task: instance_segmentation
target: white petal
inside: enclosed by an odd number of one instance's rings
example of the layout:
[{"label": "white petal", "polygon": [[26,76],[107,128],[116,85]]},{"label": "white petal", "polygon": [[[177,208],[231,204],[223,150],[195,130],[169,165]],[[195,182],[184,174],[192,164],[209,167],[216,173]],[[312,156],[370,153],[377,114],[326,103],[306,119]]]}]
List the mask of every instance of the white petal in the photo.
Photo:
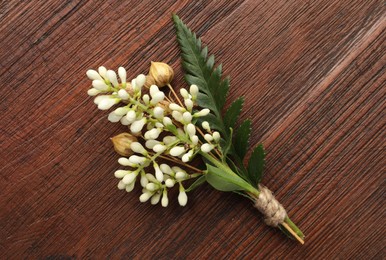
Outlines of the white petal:
[{"label": "white petal", "polygon": [[163,143],[164,141],[165,145],[167,145],[171,144],[171,143],[176,141],[177,139],[177,137],[173,136],[166,136],[163,138]]},{"label": "white petal", "polygon": [[170,151],[170,155],[175,156],[179,156],[185,152],[185,148],[182,146],[177,146],[173,147]]},{"label": "white petal", "polygon": [[190,137],[191,140],[194,145],[197,145],[199,140],[198,136],[196,135],[194,135]]},{"label": "white petal", "polygon": [[117,186],[119,190],[121,190],[125,189],[126,185],[121,181],[119,181]]},{"label": "white petal", "polygon": [[191,94],[193,99],[195,99],[197,97],[199,90],[197,86],[198,85],[194,85],[194,84],[190,86],[190,94]]},{"label": "white petal", "polygon": [[107,78],[106,73],[107,73],[107,69],[103,66],[101,66],[98,68],[98,72],[103,78]]},{"label": "white petal", "polygon": [[130,183],[130,184],[126,186],[125,190],[127,191],[125,192],[130,192],[134,189],[135,183],[136,182],[134,182]]},{"label": "white petal", "polygon": [[87,77],[91,80],[101,80],[103,81],[102,77],[101,77],[97,71],[90,69],[86,72]]},{"label": "white petal", "polygon": [[117,115],[114,110],[113,112],[109,113],[108,118],[109,121],[113,123],[119,122],[122,117],[121,115]]},{"label": "white petal", "polygon": [[180,191],[180,192],[178,196],[178,201],[181,206],[185,206],[187,204],[188,198],[185,191]]},{"label": "white petal", "polygon": [[146,122],[146,118],[142,118],[142,119],[135,121],[134,121],[130,127],[130,129],[132,133],[139,133],[142,129]]},{"label": "white petal", "polygon": [[163,101],[163,100],[165,96],[166,95],[162,92],[159,92],[155,94],[150,102],[153,105],[155,105],[162,101]]},{"label": "white petal", "polygon": [[190,99],[185,99],[184,102],[186,107],[188,111],[192,111],[192,109],[194,105],[193,101]]},{"label": "white petal", "polygon": [[124,170],[117,170],[116,172],[115,170],[114,176],[117,178],[122,178],[126,175],[130,173],[130,171]]},{"label": "white petal", "polygon": [[161,153],[165,151],[167,148],[167,147],[161,144],[157,144],[153,147],[153,151],[157,153]]},{"label": "white petal", "polygon": [[136,83],[138,87],[141,87],[145,84],[146,80],[146,76],[143,74],[141,74],[137,76],[136,79]]},{"label": "white petal", "polygon": [[162,172],[157,164],[152,165],[154,166],[155,174],[156,179],[160,182],[162,182],[164,177],[163,174],[163,172]]},{"label": "white petal", "polygon": [[160,107],[156,106],[158,107],[156,107],[153,109],[154,117],[158,119],[162,119],[164,115],[164,109]]},{"label": "white petal", "polygon": [[195,126],[191,123],[186,126],[186,130],[188,134],[190,137],[196,134],[196,130]]},{"label": "white petal", "polygon": [[92,88],[88,90],[87,93],[89,96],[95,96],[102,92],[103,91],[93,88]]},{"label": "white petal", "polygon": [[169,188],[171,188],[175,185],[175,181],[173,179],[169,178],[165,181],[165,185]]},{"label": "white petal", "polygon": [[205,130],[210,131],[211,131],[209,124],[207,121],[203,121],[205,122],[202,122],[202,126]]},{"label": "white petal", "polygon": [[115,72],[115,71],[112,70],[108,70],[106,74],[107,77],[110,82],[116,87],[120,84],[118,84],[117,76]]},{"label": "white petal", "polygon": [[155,145],[160,144],[160,142],[156,140],[147,140],[145,144],[145,146],[149,149],[153,149]]},{"label": "white petal", "polygon": [[153,96],[158,93],[159,92],[160,92],[159,88],[155,85],[151,85],[149,90],[151,97],[155,97]]},{"label": "white petal", "polygon": [[118,92],[118,96],[122,99],[127,100],[129,97],[129,95],[125,89],[120,89]]},{"label": "white petal", "polygon": [[186,125],[186,123],[190,123],[192,119],[192,116],[190,112],[184,112],[183,115],[183,121]]},{"label": "white petal", "polygon": [[123,67],[119,67],[118,70],[118,74],[120,78],[121,82],[122,83],[126,83],[126,78],[127,74],[125,68]]},{"label": "white petal", "polygon": [[209,153],[214,147],[214,146],[208,143],[206,143],[201,146],[201,150],[206,153]]},{"label": "white petal", "polygon": [[181,96],[185,99],[189,99],[189,95],[188,91],[184,88],[181,88],[180,91]]},{"label": "white petal", "polygon": [[172,114],[173,118],[178,121],[181,122],[183,119],[183,117],[181,113],[177,111],[173,111]]},{"label": "white petal", "polygon": [[160,193],[157,193],[153,195],[151,199],[151,204],[154,205],[155,205],[160,201],[161,195]]},{"label": "white petal", "polygon": [[151,198],[152,194],[150,192],[146,192],[142,194],[139,198],[140,202],[145,202],[149,200]]},{"label": "white petal", "polygon": [[149,95],[145,94],[145,96],[144,94],[142,98],[144,102],[147,106],[150,102],[150,98]]},{"label": "white petal", "polygon": [[109,109],[116,104],[118,100],[114,98],[108,98],[101,100],[98,105],[98,108],[101,110],[105,110]]},{"label": "white petal", "polygon": [[169,165],[165,164],[161,164],[160,167],[160,168],[162,171],[163,172],[166,174],[170,174],[169,175],[173,173],[173,172]]},{"label": "white petal", "polygon": [[166,126],[168,126],[173,124],[171,119],[168,117],[164,117],[163,120],[163,124]]},{"label": "white petal", "polygon": [[173,103],[171,103],[170,105],[169,103],[169,108],[174,111],[183,112],[187,111],[186,110],[186,109],[182,107],[177,104]]},{"label": "white petal", "polygon": [[161,202],[161,204],[163,207],[167,207],[168,205],[169,199],[168,201],[167,192],[165,188],[163,194]]},{"label": "white petal", "polygon": [[136,114],[134,110],[129,110],[126,115],[126,119],[127,119],[129,123],[133,123],[136,119],[137,115],[136,117]]},{"label": "white petal", "polygon": [[118,163],[123,166],[129,166],[133,167],[135,165],[131,163],[128,158],[122,157],[118,159]]},{"label": "white petal", "polygon": [[131,173],[127,174],[123,177],[122,182],[126,184],[130,184],[135,181],[136,177],[136,174],[134,173]]},{"label": "white petal", "polygon": [[127,107],[121,107],[117,108],[115,111],[114,109],[115,114],[123,116],[126,115],[129,110],[129,108]]},{"label": "white petal", "polygon": [[219,132],[215,131],[214,133],[213,131],[213,138],[216,143],[218,143],[220,140],[220,136]]},{"label": "white petal", "polygon": [[106,85],[104,81],[100,80],[93,80],[92,82],[92,86],[96,89],[101,91],[105,91],[108,90],[109,87]]},{"label": "white petal", "polygon": [[130,145],[131,150],[136,153],[145,154],[147,154],[147,152],[143,146],[138,142],[132,142]]},{"label": "white petal", "polygon": [[210,112],[210,110],[206,108],[207,109],[202,109],[202,110],[194,114],[195,117],[202,117],[208,115]]},{"label": "white petal", "polygon": [[204,138],[207,142],[209,142],[213,141],[213,136],[210,134],[206,134],[205,133]]}]

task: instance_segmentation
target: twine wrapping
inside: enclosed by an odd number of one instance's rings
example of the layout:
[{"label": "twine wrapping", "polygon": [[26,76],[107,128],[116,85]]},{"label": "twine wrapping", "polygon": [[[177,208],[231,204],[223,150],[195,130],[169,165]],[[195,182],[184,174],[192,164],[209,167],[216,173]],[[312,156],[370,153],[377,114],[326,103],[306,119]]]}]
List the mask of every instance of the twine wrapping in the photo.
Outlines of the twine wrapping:
[{"label": "twine wrapping", "polygon": [[265,216],[265,223],[270,226],[277,227],[278,225],[283,223],[285,218],[287,214],[283,206],[278,202],[269,189],[262,185],[259,185],[260,194],[259,195],[256,201],[254,206]]}]

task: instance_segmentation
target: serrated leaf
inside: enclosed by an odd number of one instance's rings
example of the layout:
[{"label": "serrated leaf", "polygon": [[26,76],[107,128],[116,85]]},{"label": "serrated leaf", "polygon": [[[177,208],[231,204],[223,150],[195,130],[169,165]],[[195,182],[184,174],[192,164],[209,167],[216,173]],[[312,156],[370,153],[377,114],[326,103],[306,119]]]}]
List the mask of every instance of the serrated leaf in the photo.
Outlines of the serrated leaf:
[{"label": "serrated leaf", "polygon": [[189,192],[195,189],[206,182],[206,178],[205,175],[203,175],[199,177],[188,187],[190,188],[186,189],[186,192]]},{"label": "serrated leaf", "polygon": [[262,144],[259,144],[254,150],[252,153],[248,163],[248,177],[250,181],[251,184],[257,188],[258,184],[261,180],[265,163],[265,153],[264,148]]},{"label": "serrated leaf", "polygon": [[236,131],[236,132],[233,143],[235,151],[235,152],[242,161],[248,149],[248,147],[249,139],[251,131],[251,121],[249,120],[245,120]]},{"label": "serrated leaf", "polygon": [[243,107],[244,99],[243,97],[240,97],[234,101],[230,106],[225,113],[224,118],[224,123],[227,128],[234,128],[234,126],[238,118],[242,108]]},{"label": "serrated leaf", "polygon": [[225,173],[220,169],[211,165],[207,164],[207,169],[206,180],[211,186],[220,191],[231,191],[242,190],[246,189],[244,187],[243,180],[241,179],[237,176],[230,175]]},{"label": "serrated leaf", "polygon": [[202,93],[198,93],[197,99],[197,103],[200,107],[205,108],[207,108],[211,110],[216,108],[215,105],[216,104],[211,103],[211,101],[207,94]]},{"label": "serrated leaf", "polygon": [[[221,65],[213,70],[215,60],[213,54],[207,58],[207,48],[201,49],[201,41],[181,20],[177,15],[173,15],[173,19],[177,33],[177,40],[181,50],[182,64],[185,71],[185,79],[189,85],[194,84],[198,86],[200,91],[206,95],[204,100],[201,98],[200,102],[210,109],[217,119],[216,126],[225,139],[228,139],[227,130],[221,116],[221,111],[225,103],[229,87],[229,80],[221,80],[222,72]],[[211,125],[213,123],[209,121]]]}]

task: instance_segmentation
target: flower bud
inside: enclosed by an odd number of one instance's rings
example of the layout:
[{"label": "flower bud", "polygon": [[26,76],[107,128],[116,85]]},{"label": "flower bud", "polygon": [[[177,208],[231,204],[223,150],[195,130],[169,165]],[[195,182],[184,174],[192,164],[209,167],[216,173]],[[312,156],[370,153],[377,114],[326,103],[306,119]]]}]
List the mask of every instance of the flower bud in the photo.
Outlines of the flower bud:
[{"label": "flower bud", "polygon": [[161,193],[158,193],[154,194],[151,198],[151,204],[154,205],[158,203],[161,197]]},{"label": "flower bud", "polygon": [[137,140],[137,138],[128,133],[122,133],[120,134],[115,136],[111,138],[111,140],[114,146],[115,151],[119,154],[123,156],[129,156],[133,154],[132,150],[130,148],[132,142],[136,142]]},{"label": "flower bud", "polygon": [[178,197],[178,201],[180,205],[180,206],[184,206],[186,205],[188,200],[187,195],[185,191],[185,190],[182,185],[180,185],[180,189],[179,192],[180,190]]},{"label": "flower bud", "polygon": [[174,76],[174,72],[173,70],[168,64],[160,62],[151,62],[150,70],[149,71],[149,75],[154,81],[155,85],[162,87],[169,84],[172,80]]}]

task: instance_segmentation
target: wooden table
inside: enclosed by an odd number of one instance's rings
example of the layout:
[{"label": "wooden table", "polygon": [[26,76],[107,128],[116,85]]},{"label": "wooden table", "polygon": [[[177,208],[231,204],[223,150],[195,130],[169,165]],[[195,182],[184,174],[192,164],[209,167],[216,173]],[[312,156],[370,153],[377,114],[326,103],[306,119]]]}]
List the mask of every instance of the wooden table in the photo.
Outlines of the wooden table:
[{"label": "wooden table", "polygon": [[[1,115],[0,258],[126,258],[147,259],[153,257],[164,259],[234,259],[380,259],[384,258],[385,231],[384,183],[385,163],[385,40],[386,14],[384,2],[375,0],[351,1],[346,0],[324,1],[157,1],[26,1],[6,1],[0,2],[0,45]],[[130,194],[117,190],[113,172],[120,167],[108,138],[125,130],[122,125],[107,123],[105,112],[98,111],[86,92],[91,84],[85,75],[86,70],[103,65],[116,70],[121,64],[128,70],[130,77],[147,72],[150,61],[163,61],[172,65],[177,73],[173,85],[184,86],[178,48],[171,19],[171,12],[176,12],[210,46],[210,51],[223,65],[225,74],[230,75],[232,87],[228,101],[242,95],[247,97],[242,119],[251,118],[254,127],[251,144],[265,143],[268,155],[264,183],[273,190],[292,218],[306,234],[306,243],[303,247],[262,222],[261,216],[246,199],[231,193],[220,193],[205,185],[190,194],[188,206],[180,208],[175,198],[168,208],[138,203],[139,188]]]}]

